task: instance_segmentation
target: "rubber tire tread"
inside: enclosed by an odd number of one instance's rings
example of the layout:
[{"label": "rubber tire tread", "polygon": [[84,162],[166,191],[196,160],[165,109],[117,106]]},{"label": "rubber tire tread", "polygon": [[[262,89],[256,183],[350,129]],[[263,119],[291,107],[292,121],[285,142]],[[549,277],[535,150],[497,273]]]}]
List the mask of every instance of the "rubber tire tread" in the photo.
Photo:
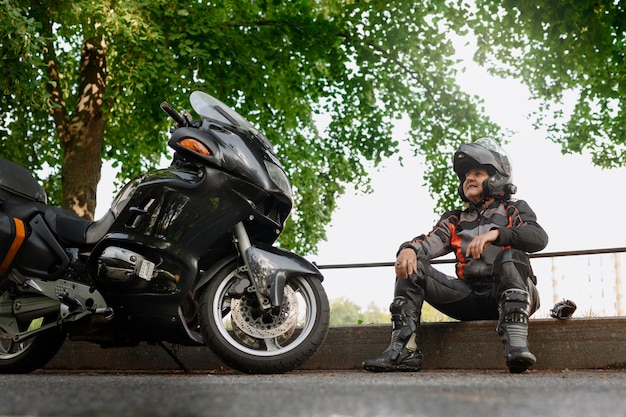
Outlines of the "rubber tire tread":
[{"label": "rubber tire tread", "polygon": [[199,298],[200,310],[200,320],[203,337],[209,347],[222,362],[233,369],[250,374],[279,374],[291,371],[299,367],[316,352],[325,340],[328,330],[330,319],[330,308],[327,296],[320,280],[312,277],[302,277],[312,287],[317,305],[318,316],[312,330],[307,339],[301,342],[300,346],[284,354],[274,357],[263,357],[253,356],[232,347],[221,335],[217,330],[215,322],[208,316],[211,311],[211,303],[216,296],[216,292],[222,280],[226,279],[235,268],[237,264],[233,263],[227,266],[214,277],[203,290]]},{"label": "rubber tire tread", "polygon": [[67,336],[67,332],[58,328],[52,328],[33,337],[31,344],[20,354],[9,359],[0,359],[0,374],[24,374],[29,373],[44,367],[60,350]]}]

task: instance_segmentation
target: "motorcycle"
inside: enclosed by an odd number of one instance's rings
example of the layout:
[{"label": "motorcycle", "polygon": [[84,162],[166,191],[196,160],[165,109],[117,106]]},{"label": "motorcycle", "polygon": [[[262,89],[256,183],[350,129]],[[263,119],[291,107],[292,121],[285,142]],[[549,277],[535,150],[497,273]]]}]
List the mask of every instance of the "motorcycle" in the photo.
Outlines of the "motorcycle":
[{"label": "motorcycle", "polygon": [[46,205],[47,195],[28,170],[8,160],[0,158],[0,373],[28,373],[42,367],[57,354],[66,339],[97,343],[104,347],[130,347],[141,343],[195,346],[207,346],[227,366],[246,373],[281,373],[293,370],[306,361],[324,341],[329,327],[330,309],[319,269],[302,257],[274,245],[293,206],[291,185],[266,136],[235,111],[206,93],[195,91],[190,96],[190,104],[200,119],[193,119],[189,111],[177,112],[165,101],[160,106],[174,121],[168,144],[174,151],[170,167],[146,173],[128,182],[114,199],[108,212],[97,221],[88,221],[64,209]]}]

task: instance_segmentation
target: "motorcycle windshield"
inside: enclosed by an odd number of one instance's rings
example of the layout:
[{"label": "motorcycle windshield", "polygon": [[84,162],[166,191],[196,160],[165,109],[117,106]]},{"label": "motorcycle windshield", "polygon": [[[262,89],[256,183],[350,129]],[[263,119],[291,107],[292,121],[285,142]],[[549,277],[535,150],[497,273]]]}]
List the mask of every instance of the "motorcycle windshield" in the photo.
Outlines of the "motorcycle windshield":
[{"label": "motorcycle windshield", "polygon": [[218,99],[206,93],[199,91],[193,91],[190,96],[190,101],[193,109],[200,116],[216,123],[249,131],[253,135],[258,137],[265,143],[268,148],[271,148],[271,144],[264,135],[243,117],[227,105]]}]

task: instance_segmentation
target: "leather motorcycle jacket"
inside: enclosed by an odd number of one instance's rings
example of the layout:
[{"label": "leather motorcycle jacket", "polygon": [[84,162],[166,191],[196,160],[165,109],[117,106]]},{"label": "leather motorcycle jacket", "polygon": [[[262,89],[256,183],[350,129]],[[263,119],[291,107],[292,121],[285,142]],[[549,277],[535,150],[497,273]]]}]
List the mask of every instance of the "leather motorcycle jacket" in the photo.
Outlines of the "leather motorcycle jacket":
[{"label": "leather motorcycle jacket", "polygon": [[[445,213],[439,220],[431,232],[425,235],[421,235],[401,245],[399,250],[406,248],[412,248],[416,252],[418,259],[427,261],[453,252],[456,259],[456,274],[459,279],[470,281],[488,281],[492,279],[494,260],[501,251],[511,248],[530,253],[539,251],[545,248],[548,242],[548,237],[545,231],[537,222],[535,213],[524,200],[496,200],[482,211],[471,205],[464,210],[456,210]],[[499,238],[485,249],[478,260],[466,257],[467,246],[477,236],[497,228],[499,232]]]}]

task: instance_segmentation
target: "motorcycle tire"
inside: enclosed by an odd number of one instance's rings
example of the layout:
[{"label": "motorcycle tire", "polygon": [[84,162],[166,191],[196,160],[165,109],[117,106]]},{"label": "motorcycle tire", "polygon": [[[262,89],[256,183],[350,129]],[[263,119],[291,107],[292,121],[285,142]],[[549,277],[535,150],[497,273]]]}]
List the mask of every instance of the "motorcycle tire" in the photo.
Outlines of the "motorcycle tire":
[{"label": "motorcycle tire", "polygon": [[288,280],[285,286],[284,300],[278,315],[260,311],[257,296],[251,285],[246,273],[233,262],[217,274],[203,290],[199,298],[200,310],[199,318],[204,339],[209,348],[228,366],[239,371],[252,374],[273,374],[284,373],[295,369],[301,365],[315,353],[324,341],[328,330],[330,318],[330,309],[328,299],[319,278],[299,276]]},{"label": "motorcycle tire", "polygon": [[[55,327],[20,342],[15,342],[4,332],[0,328],[0,374],[23,374],[32,372],[43,367],[58,353],[66,338],[67,332],[59,328]],[[47,317],[40,320],[41,324],[46,324],[56,320],[56,317]]]}]

